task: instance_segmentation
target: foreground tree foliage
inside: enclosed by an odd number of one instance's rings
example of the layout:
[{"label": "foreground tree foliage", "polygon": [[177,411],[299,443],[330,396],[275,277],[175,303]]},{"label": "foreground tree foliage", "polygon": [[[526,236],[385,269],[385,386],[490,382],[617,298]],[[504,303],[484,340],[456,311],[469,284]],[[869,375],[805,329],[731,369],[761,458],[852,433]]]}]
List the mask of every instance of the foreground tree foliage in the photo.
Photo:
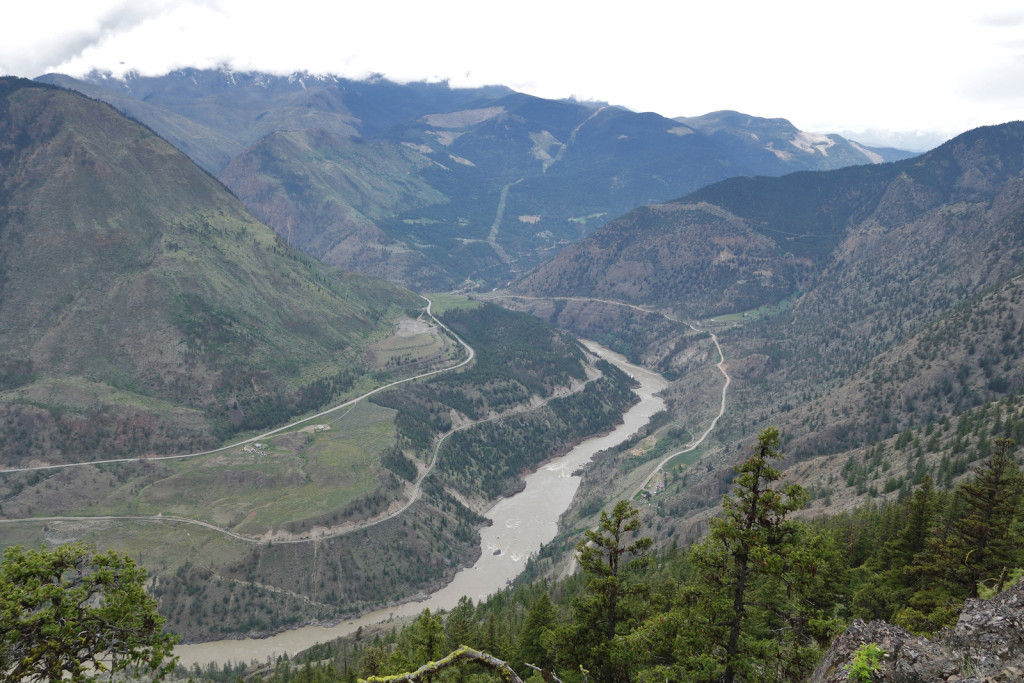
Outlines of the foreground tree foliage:
[{"label": "foreground tree foliage", "polygon": [[733,681],[738,680],[799,680],[812,670],[823,647],[841,625],[825,615],[832,598],[830,583],[840,573],[827,537],[810,535],[805,526],[785,518],[804,505],[807,496],[798,485],[776,486],[782,475],[771,463],[778,458],[779,430],[770,427],[762,431],[752,456],[737,466],[733,492],[723,500],[723,516],[712,521],[708,538],[692,547],[688,558],[692,574],[674,597],[674,604],[621,641],[634,656],[639,680]]},{"label": "foreground tree foliage", "polygon": [[885,549],[861,565],[856,576],[861,584],[853,598],[854,616],[889,620],[915,633],[930,635],[942,627],[954,625],[964,599],[978,596],[980,588],[1002,590],[1011,571],[1024,563],[1024,544],[1020,543],[1023,506],[1021,470],[1013,458],[1016,443],[1009,439],[996,439],[994,453],[981,465],[973,479],[963,483],[951,492],[936,492],[928,476],[905,507],[907,511],[897,519],[879,519]]},{"label": "foreground tree foliage", "polygon": [[6,549],[0,567],[0,669],[5,680],[30,681],[91,680],[96,673],[107,672],[111,675],[132,670],[142,670],[159,680],[174,667],[173,648],[177,637],[162,632],[164,618],[158,615],[155,602],[144,590],[145,572],[129,558],[114,552],[99,553],[86,544],[71,544],[50,549],[26,550],[16,545]]}]

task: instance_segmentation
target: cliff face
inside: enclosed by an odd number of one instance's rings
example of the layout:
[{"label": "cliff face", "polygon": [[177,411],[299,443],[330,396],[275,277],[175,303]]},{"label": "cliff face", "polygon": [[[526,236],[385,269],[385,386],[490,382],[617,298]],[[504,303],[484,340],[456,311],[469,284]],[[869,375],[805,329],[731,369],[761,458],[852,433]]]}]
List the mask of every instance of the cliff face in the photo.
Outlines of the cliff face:
[{"label": "cliff face", "polygon": [[915,636],[901,628],[882,621],[867,623],[857,620],[835,641],[810,679],[810,683],[846,683],[848,668],[857,650],[862,644],[873,643],[883,648],[886,654],[872,680],[899,683],[921,683],[939,681],[966,683],[998,683],[1024,680],[1024,580],[990,600],[972,599],[967,601],[956,626],[939,632],[934,641]]}]

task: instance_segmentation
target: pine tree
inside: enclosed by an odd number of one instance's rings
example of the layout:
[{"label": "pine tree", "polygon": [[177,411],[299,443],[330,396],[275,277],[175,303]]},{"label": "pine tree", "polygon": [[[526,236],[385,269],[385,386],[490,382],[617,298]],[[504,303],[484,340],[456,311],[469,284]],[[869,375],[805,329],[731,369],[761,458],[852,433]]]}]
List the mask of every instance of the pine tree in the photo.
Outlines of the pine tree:
[{"label": "pine tree", "polygon": [[448,615],[445,624],[445,632],[448,651],[452,651],[463,645],[474,646],[473,638],[475,609],[470,598],[464,596],[459,599],[457,604]]},{"label": "pine tree", "polygon": [[612,642],[617,634],[626,632],[645,616],[645,597],[649,591],[648,584],[633,579],[632,571],[646,565],[652,540],[646,536],[628,544],[626,538],[641,527],[639,511],[626,501],[618,501],[610,515],[602,510],[598,531],[588,530],[577,548],[577,560],[589,579],[585,593],[573,603],[573,621],[560,628],[554,638],[560,665],[575,668],[581,664],[593,673],[599,683],[628,680],[628,674],[622,663],[615,660]]},{"label": "pine tree", "polygon": [[808,498],[801,487],[787,484],[779,492],[770,487],[781,478],[780,472],[771,465],[771,461],[782,457],[778,450],[780,435],[777,428],[767,427],[760,434],[754,455],[737,467],[734,492],[723,499],[724,516],[712,521],[710,539],[721,545],[728,559],[729,571],[728,588],[731,594],[732,608],[728,620],[728,639],[726,644],[724,682],[732,683],[740,664],[740,638],[747,615],[747,595],[750,588],[750,573],[764,570],[773,571],[780,569],[778,550],[794,536],[796,525],[785,520],[788,513],[800,509]]},{"label": "pine tree", "polygon": [[1016,528],[1020,521],[1022,506],[1022,475],[1012,456],[1014,441],[998,438],[994,443],[994,452],[972,481],[961,484],[954,491],[940,518],[934,523],[925,548],[905,570],[907,574],[918,578],[918,589],[907,601],[907,605],[893,616],[893,622],[909,630],[926,635],[955,622],[965,598],[978,596],[979,583],[986,582],[999,589],[1008,570],[1019,565],[1024,558]]},{"label": "pine tree", "polygon": [[922,552],[925,548],[934,514],[935,500],[935,493],[933,483],[930,476],[925,475],[922,479],[920,487],[915,491],[909,505],[909,510],[905,527],[899,536],[897,547],[900,567],[909,564],[918,553]]},{"label": "pine tree", "polygon": [[543,668],[549,668],[553,663],[543,642],[545,633],[550,631],[554,627],[556,620],[555,612],[547,593],[543,592],[530,606],[519,637],[517,648],[517,653],[513,668],[517,670],[522,670],[523,665],[527,663]]},{"label": "pine tree", "polygon": [[979,471],[974,480],[959,487],[956,494],[959,499],[961,514],[954,523],[951,538],[947,548],[946,574],[949,579],[966,589],[967,597],[977,597],[979,581],[997,582],[1004,572],[1021,562],[1021,548],[1019,540],[1012,531],[1021,509],[1022,477],[1020,469],[1011,456],[1015,443],[1009,439],[996,439],[994,454]]},{"label": "pine tree", "polygon": [[[782,475],[770,462],[780,458],[778,429],[770,427],[761,431],[753,455],[735,468],[734,490],[723,499],[723,516],[712,521],[708,538],[692,547],[690,557],[697,577],[681,589],[674,617],[665,620],[666,628],[675,629],[672,638],[676,648],[676,671],[696,680],[726,681],[763,679],[778,680],[799,676],[788,669],[805,669],[810,659],[804,652],[814,636],[810,625],[819,607],[806,599],[813,591],[823,592],[822,582],[830,574],[821,570],[826,554],[837,555],[835,548],[824,550],[825,537],[799,545],[801,527],[785,517],[805,504],[808,495],[797,485],[776,485]],[[775,634],[787,632],[789,641]],[[792,661],[783,665],[784,655]]]}]

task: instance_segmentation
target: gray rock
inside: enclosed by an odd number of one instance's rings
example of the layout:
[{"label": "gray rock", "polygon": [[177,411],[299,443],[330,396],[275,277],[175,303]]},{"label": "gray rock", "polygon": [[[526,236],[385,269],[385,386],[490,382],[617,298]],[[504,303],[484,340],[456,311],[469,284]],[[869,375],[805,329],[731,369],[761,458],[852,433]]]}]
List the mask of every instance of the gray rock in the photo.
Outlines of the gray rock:
[{"label": "gray rock", "polygon": [[951,683],[996,683],[1024,681],[1024,580],[990,600],[972,599],[967,601],[954,628],[940,631],[933,642],[882,621],[864,622],[856,619],[845,632],[835,640],[810,679],[810,683],[846,683],[848,669],[858,648],[865,643],[875,643],[886,651],[880,667],[873,680],[897,683],[930,683],[936,681]]}]

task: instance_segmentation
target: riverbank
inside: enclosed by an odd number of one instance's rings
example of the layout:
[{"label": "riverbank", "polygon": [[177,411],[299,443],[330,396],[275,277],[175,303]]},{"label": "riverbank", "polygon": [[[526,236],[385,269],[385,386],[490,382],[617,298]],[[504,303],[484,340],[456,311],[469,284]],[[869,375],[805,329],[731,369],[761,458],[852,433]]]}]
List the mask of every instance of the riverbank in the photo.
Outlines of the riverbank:
[{"label": "riverbank", "polygon": [[377,611],[328,627],[308,626],[286,631],[267,638],[225,640],[179,646],[176,651],[183,665],[235,662],[264,661],[282,654],[293,655],[318,643],[348,635],[360,628],[398,618],[414,616],[428,608],[433,611],[453,608],[464,594],[476,601],[502,589],[524,569],[527,558],[556,536],[558,518],[568,507],[579,486],[580,479],[572,474],[597,453],[623,442],[646,424],[654,414],[665,408],[664,402],[655,395],[668,385],[664,378],[644,368],[630,364],[621,356],[593,342],[585,342],[588,348],[634,377],[639,384],[634,390],[640,400],[623,415],[623,422],[609,433],[586,440],[564,455],[549,461],[527,477],[524,489],[512,497],[500,500],[484,515],[493,523],[481,529],[481,555],[475,564],[458,572],[450,583],[423,600],[410,602]]}]

